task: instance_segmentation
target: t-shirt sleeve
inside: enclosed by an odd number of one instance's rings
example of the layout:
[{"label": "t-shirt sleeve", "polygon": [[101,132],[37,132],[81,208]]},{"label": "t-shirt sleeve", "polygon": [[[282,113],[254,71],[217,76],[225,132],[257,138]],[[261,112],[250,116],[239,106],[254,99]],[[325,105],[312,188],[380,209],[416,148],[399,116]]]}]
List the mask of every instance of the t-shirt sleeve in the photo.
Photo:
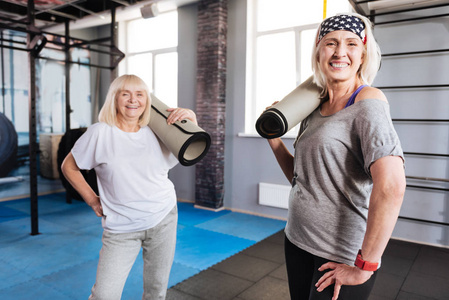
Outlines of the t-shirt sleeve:
[{"label": "t-shirt sleeve", "polygon": [[102,126],[97,123],[90,126],[86,131],[76,142],[71,150],[71,152],[75,160],[77,165],[80,169],[89,170],[95,168],[99,163],[97,160],[97,147],[98,143],[99,131]]},{"label": "t-shirt sleeve", "polygon": [[397,134],[393,126],[389,110],[389,105],[385,102],[375,99],[367,99],[362,101],[363,102],[363,107],[356,121],[356,127],[359,133],[364,162],[365,172],[371,176],[370,167],[375,161],[383,157],[390,156],[400,156],[404,162],[403,150]]}]

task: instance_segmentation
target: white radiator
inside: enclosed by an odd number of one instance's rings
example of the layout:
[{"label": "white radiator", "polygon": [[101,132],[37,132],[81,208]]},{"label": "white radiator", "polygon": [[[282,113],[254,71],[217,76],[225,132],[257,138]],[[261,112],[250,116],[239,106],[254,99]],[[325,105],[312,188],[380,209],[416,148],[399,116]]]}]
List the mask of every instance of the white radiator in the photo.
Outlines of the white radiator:
[{"label": "white radiator", "polygon": [[265,183],[260,182],[259,185],[259,204],[262,205],[280,208],[288,209],[288,203],[289,195],[291,187],[288,185],[284,185]]}]

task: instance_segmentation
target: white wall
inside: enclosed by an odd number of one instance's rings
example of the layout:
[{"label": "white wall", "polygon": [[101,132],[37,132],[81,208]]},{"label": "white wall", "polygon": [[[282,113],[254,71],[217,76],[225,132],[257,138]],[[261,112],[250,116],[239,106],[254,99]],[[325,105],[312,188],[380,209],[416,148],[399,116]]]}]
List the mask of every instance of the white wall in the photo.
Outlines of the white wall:
[{"label": "white wall", "polygon": [[[449,25],[447,17],[441,17],[415,21],[384,24],[380,24],[375,27],[375,36],[384,54],[443,49],[449,49]],[[384,57],[380,73],[375,82],[375,86],[401,86],[449,84],[449,51],[440,53]],[[389,100],[393,119],[449,119],[449,86],[444,88],[402,89],[383,89]],[[449,193],[445,191],[409,187],[410,185],[442,188],[449,189],[449,183],[427,180],[408,179],[406,192],[403,206],[401,210],[401,216],[438,222],[449,223]],[[401,140],[405,152],[415,152],[449,154],[449,122],[395,122],[395,127]],[[449,246],[449,226],[400,219],[393,234],[395,237],[419,242]],[[424,155],[406,155],[406,175],[411,176],[448,179],[449,175],[449,158]],[[385,16],[376,18],[375,22],[380,23],[385,21],[448,13],[448,8],[433,9]]]},{"label": "white wall", "polygon": [[[178,65],[178,106],[188,108],[195,110],[196,88],[196,72],[197,68],[196,61],[197,29],[197,4],[182,7],[178,11]],[[186,167],[178,164],[170,173],[170,179],[174,182],[178,198],[190,201],[195,201],[195,166]]]},{"label": "white wall", "polygon": [[245,99],[246,77],[246,19],[247,12],[246,1],[229,1],[228,16],[227,80],[226,101],[226,122],[225,165],[225,206],[254,213],[286,218],[286,210],[258,205],[258,182],[288,184],[276,162],[266,140],[259,137],[239,137],[238,133],[243,133],[245,128]]}]

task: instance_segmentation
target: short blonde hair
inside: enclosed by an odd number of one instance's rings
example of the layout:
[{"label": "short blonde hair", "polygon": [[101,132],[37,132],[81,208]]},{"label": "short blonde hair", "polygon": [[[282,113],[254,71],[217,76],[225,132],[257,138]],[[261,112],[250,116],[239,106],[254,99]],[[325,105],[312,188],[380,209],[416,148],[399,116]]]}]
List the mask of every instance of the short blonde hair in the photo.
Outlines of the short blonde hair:
[{"label": "short blonde hair", "polygon": [[[369,19],[357,13],[344,13],[344,15],[349,15],[354,16],[362,20],[365,25],[365,31],[366,41],[363,52],[364,56],[363,62],[357,73],[358,78],[365,84],[371,85],[380,67],[381,55],[380,47],[375,40],[372,29],[373,26]],[[320,26],[317,31],[316,37],[312,52],[312,66],[314,81],[319,87],[323,89],[321,96],[324,97],[328,94],[326,78],[319,65],[319,50],[322,43],[318,43],[318,41],[321,25]],[[321,24],[326,21],[325,19]]]},{"label": "short blonde hair", "polygon": [[151,106],[151,102],[150,93],[148,88],[144,81],[139,77],[135,75],[122,75],[113,81],[110,86],[106,97],[105,102],[100,111],[98,118],[100,122],[103,122],[111,126],[117,125],[117,110],[116,103],[117,97],[119,92],[123,90],[128,90],[137,89],[143,91],[146,95],[147,100],[145,110],[139,118],[139,122],[137,123],[141,126],[145,126],[148,125],[150,118]]}]

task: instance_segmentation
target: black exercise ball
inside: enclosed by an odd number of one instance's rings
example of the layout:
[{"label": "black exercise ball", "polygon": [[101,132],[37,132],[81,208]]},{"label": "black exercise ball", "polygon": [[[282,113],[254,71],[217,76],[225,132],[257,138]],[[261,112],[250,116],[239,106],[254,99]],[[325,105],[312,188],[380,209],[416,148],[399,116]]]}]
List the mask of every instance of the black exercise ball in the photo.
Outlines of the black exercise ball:
[{"label": "black exercise ball", "polygon": [[11,170],[16,166],[16,161],[18,146],[18,138],[17,133],[12,122],[2,113],[0,113],[0,177],[6,177]]}]

